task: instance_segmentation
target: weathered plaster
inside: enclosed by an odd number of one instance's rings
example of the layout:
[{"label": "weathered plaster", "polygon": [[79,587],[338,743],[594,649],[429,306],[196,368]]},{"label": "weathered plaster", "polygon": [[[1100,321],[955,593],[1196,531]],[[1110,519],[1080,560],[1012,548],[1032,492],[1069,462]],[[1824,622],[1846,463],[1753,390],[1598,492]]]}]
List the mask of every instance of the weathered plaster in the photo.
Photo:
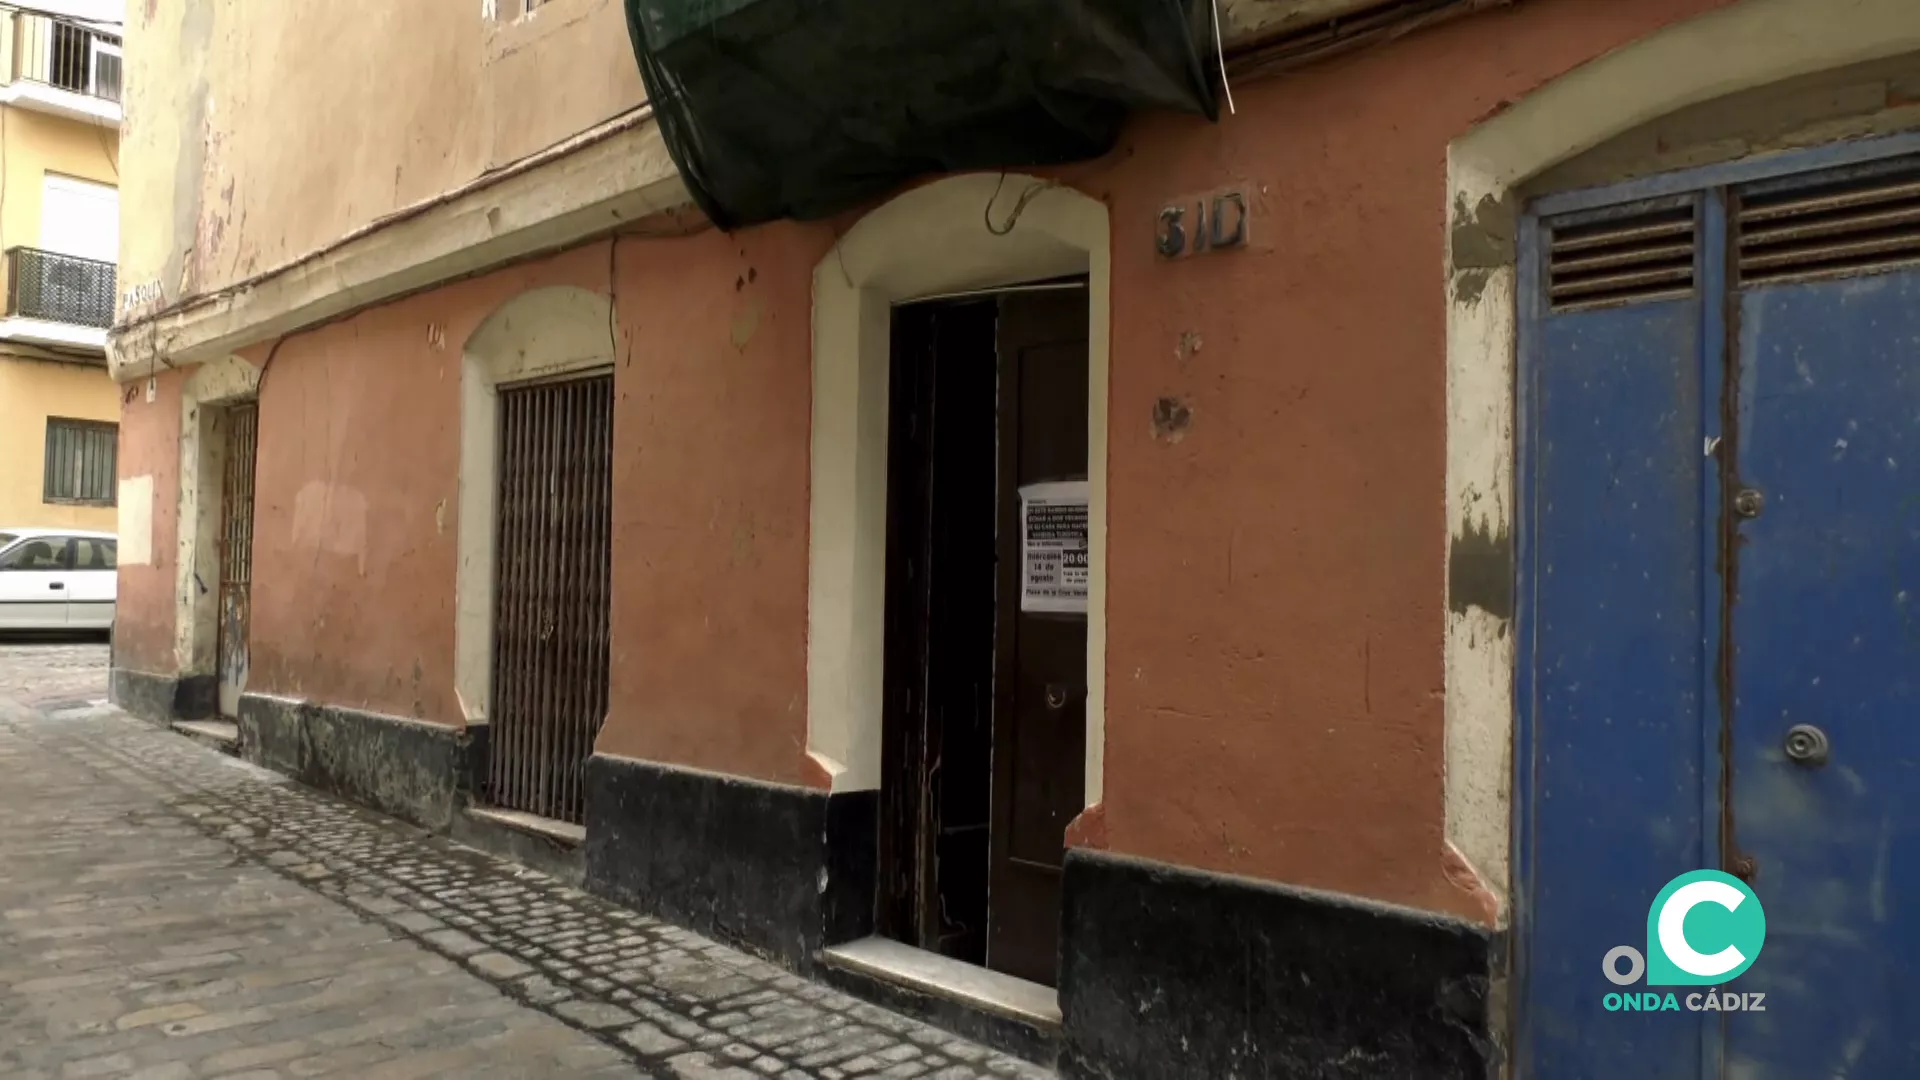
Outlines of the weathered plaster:
[{"label": "weathered plaster", "polygon": [[118,531],[120,542],[115,628],[115,666],[171,677],[175,660],[177,575],[173,561],[177,550],[177,491],[181,413],[179,399],[187,374],[167,370],[148,385],[121,387],[120,433],[117,464],[120,480]]},{"label": "weathered plaster", "polygon": [[631,47],[621,0],[546,0],[510,19],[483,19],[484,54],[482,74],[484,113],[490,126],[489,167],[500,168],[644,101],[647,95]]},{"label": "weathered plaster", "polygon": [[1569,191],[1750,157],[1912,130],[1920,126],[1920,54],[1904,54],[1772,83],[1676,111],[1615,137],[1523,182],[1524,192]]},{"label": "weathered plaster", "polygon": [[[659,213],[691,213],[691,201],[651,123],[544,167],[379,228],[370,226],[409,213],[641,106],[645,97],[618,0],[549,0],[529,13],[498,19],[487,4],[448,0],[365,13],[332,5],[262,5],[246,0],[134,4],[127,56],[129,84],[141,87],[127,109],[126,214],[149,225],[123,245],[119,320],[133,325],[114,336],[108,349],[116,379],[143,377],[163,364],[195,364],[382,300],[572,243]],[[1373,0],[1224,0],[1220,29],[1228,51],[1366,6]],[[299,55],[318,39],[328,42],[328,64],[258,64],[262,55]],[[418,63],[417,41],[437,42],[431,63]]]},{"label": "weathered plaster", "polygon": [[[715,231],[666,240],[622,239],[610,266],[620,315],[615,382],[610,700],[596,752],[793,785],[809,784],[810,761],[805,752],[811,305],[813,270],[834,237],[829,226],[784,224],[726,235]],[[750,338],[735,333],[749,311],[758,312]],[[598,272],[609,270],[605,247],[595,247]]]},{"label": "weathered plaster", "polygon": [[119,529],[118,564],[124,566],[145,566],[152,563],[154,483],[151,475],[121,477],[118,484]]},{"label": "weathered plaster", "polygon": [[502,26],[472,0],[442,0],[363,7],[333,4],[262,4],[252,0],[157,0],[129,4],[125,62],[128,87],[126,180],[130,220],[143,221],[147,234],[128,245],[122,261],[123,318],[141,315],[295,261],[393,212],[450,190],[642,104],[645,97],[627,39],[623,5],[616,0],[551,0],[533,17]]},{"label": "weathered plaster", "polygon": [[390,226],[368,232],[291,271],[266,278],[248,289],[207,298],[153,319],[121,327],[109,341],[109,359],[116,379],[123,382],[142,377],[158,366],[200,361],[367,306],[535,253],[559,248],[684,204],[688,197],[654,124],[648,120],[537,167],[467,193]]},{"label": "weathered plaster", "polygon": [[1512,236],[1516,186],[1592,147],[1677,110],[1778,81],[1920,50],[1920,23],[1911,0],[1743,0],[1652,33],[1573,70],[1517,101],[1450,144],[1448,157],[1447,466],[1446,504],[1450,559],[1469,571],[1452,577],[1446,636],[1447,836],[1459,853],[1502,896],[1509,892],[1514,649],[1508,615],[1487,582],[1510,543],[1514,522],[1515,261]]},{"label": "weathered plaster", "polygon": [[[838,791],[868,790],[880,786],[890,306],[894,301],[1084,273],[1089,276],[1089,437],[1091,538],[1087,658],[1086,804],[1099,803],[1105,781],[1107,438],[1110,231],[1106,205],[1072,189],[1020,174],[952,176],[912,190],[870,212],[846,233],[814,269],[812,474],[809,551],[807,749]],[[1003,192],[1008,203],[1041,186],[1005,237],[982,228],[982,209]]]}]

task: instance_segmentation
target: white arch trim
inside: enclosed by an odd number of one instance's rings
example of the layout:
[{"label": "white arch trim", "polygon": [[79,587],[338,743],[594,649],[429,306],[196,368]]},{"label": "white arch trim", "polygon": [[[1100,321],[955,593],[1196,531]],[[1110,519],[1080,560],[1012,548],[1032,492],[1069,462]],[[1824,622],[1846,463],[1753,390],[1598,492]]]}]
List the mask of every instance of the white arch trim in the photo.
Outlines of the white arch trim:
[{"label": "white arch trim", "polygon": [[[1514,508],[1516,313],[1513,241],[1517,185],[1617,135],[1685,107],[1803,75],[1920,51],[1920,9],[1913,0],[1743,0],[1649,35],[1566,74],[1459,138],[1449,148],[1447,511],[1450,549],[1464,537],[1511,538]],[[1454,613],[1449,606],[1446,646],[1446,811],[1448,843],[1503,898],[1510,890],[1510,830],[1515,651],[1507,614],[1474,608]]]},{"label": "white arch trim", "polygon": [[228,356],[199,365],[186,380],[182,390],[177,499],[175,659],[179,675],[208,674],[215,672],[217,647],[220,514],[225,442],[218,423],[221,406],[256,396],[261,371],[238,356]]},{"label": "white arch trim", "polygon": [[983,213],[991,200],[1003,215],[1040,179],[988,173],[947,177],[905,193],[863,217],[815,267],[808,630],[808,753],[831,777],[833,791],[871,790],[880,787],[890,305],[896,301],[1084,273],[1089,276],[1089,346],[1090,580],[1087,671],[1086,803],[1091,806],[1101,798],[1104,753],[1107,473],[1110,232],[1106,205],[1067,187],[1048,187],[1033,197],[1009,234],[998,237],[984,228]]},{"label": "white arch trim", "polygon": [[503,384],[572,374],[612,365],[617,331],[610,297],[571,285],[538,288],[518,295],[490,314],[472,333],[463,347],[462,363],[455,620],[455,692],[466,724],[487,723],[491,689],[498,435],[498,388]]}]

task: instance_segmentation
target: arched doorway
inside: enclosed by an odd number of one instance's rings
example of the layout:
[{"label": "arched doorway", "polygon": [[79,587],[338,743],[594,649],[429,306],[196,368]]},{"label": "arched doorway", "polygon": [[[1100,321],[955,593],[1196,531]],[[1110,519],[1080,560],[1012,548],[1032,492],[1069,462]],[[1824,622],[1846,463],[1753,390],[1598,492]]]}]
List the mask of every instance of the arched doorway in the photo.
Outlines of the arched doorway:
[{"label": "arched doorway", "polygon": [[611,579],[612,361],[614,326],[609,298],[577,287],[550,287],[526,292],[501,307],[477,328],[464,347],[456,625],[456,688],[470,728],[486,732],[487,762],[481,798],[489,807],[578,828],[585,824],[585,765],[607,708]]},{"label": "arched doorway", "polygon": [[1057,967],[1060,862],[1067,823],[1099,798],[1103,747],[1108,220],[1103,203],[1033,176],[981,174],[945,178],[905,193],[857,223],[816,267],[809,631],[809,752],[838,792],[879,790],[882,809],[880,930],[897,942],[1050,986]]}]

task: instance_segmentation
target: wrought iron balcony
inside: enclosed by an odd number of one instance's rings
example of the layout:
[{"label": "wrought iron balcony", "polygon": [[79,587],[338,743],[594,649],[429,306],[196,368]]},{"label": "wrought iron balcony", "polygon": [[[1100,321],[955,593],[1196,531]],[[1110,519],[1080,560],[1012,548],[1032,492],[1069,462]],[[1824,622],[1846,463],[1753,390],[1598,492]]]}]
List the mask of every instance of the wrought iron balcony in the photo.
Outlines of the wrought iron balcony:
[{"label": "wrought iron balcony", "polygon": [[122,99],[122,43],[119,37],[80,22],[42,14],[22,11],[15,14],[13,70],[16,78],[116,103]]},{"label": "wrought iron balcony", "polygon": [[114,310],[116,268],[113,263],[65,255],[22,246],[5,251],[7,278],[7,316],[35,319],[101,329],[111,327]]}]

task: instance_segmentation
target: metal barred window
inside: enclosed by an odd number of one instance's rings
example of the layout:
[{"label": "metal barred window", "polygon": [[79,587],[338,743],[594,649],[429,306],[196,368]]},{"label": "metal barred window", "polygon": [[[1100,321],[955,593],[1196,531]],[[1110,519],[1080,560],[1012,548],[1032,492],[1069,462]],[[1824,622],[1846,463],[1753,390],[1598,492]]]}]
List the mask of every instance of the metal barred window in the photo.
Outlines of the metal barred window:
[{"label": "metal barred window", "polygon": [[16,78],[46,84],[70,92],[117,102],[122,99],[123,45],[121,37],[105,33],[81,22],[49,14],[20,10],[13,15],[13,51]]},{"label": "metal barred window", "polygon": [[612,375],[503,387],[500,392],[493,708],[488,796],[494,806],[576,824],[585,822],[584,768],[608,705],[611,561]]},{"label": "metal barred window", "polygon": [[46,426],[43,490],[43,502],[111,506],[116,503],[117,424],[49,417]]}]

